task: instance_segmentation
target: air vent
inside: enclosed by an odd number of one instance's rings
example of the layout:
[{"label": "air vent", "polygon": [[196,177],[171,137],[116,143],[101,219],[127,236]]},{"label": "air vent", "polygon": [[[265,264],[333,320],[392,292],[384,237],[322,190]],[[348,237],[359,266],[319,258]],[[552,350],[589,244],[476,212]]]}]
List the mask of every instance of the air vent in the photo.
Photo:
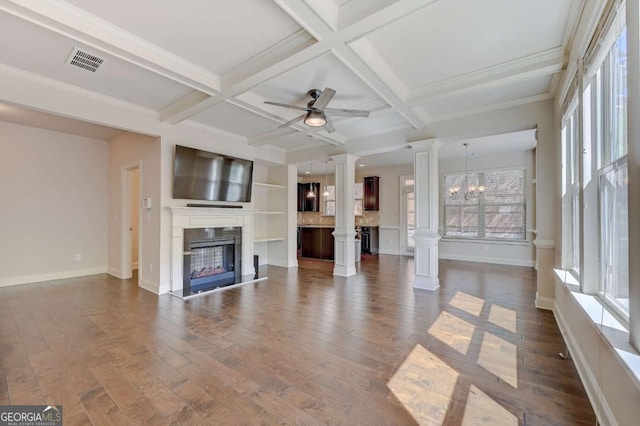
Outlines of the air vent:
[{"label": "air vent", "polygon": [[95,73],[103,63],[104,59],[99,57],[95,55],[74,47],[66,62],[66,63],[83,69]]}]

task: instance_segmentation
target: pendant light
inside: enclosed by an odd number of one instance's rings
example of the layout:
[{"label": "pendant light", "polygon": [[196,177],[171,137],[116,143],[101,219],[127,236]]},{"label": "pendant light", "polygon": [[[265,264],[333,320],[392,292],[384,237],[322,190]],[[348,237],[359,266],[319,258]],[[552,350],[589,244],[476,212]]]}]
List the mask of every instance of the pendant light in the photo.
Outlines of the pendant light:
[{"label": "pendant light", "polygon": [[[313,189],[313,185],[311,182],[309,188],[309,191],[306,196],[308,198],[315,198],[316,196],[316,195]],[[310,163],[310,175],[312,175],[312,163]]]},{"label": "pendant light", "polygon": [[325,161],[325,186],[324,184],[325,189],[323,193],[322,194],[323,197],[325,198],[329,197],[330,194],[328,190],[327,183],[328,182],[327,175],[327,165],[328,161]]},{"label": "pendant light", "polygon": [[[465,187],[464,200],[470,200],[476,198],[479,194],[485,192],[485,187],[482,185],[477,186],[473,185],[469,185],[468,162],[468,148],[471,143],[464,143],[465,151],[465,170],[464,181]],[[450,198],[457,199],[460,194],[461,186],[457,186],[449,188]]]}]

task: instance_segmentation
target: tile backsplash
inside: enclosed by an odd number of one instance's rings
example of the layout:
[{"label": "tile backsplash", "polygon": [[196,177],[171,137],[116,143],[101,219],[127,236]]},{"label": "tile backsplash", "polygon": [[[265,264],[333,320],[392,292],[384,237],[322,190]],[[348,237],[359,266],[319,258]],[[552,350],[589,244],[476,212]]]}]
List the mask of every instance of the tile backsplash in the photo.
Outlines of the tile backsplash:
[{"label": "tile backsplash", "polygon": [[[325,216],[318,212],[297,212],[297,225],[311,225],[334,226],[335,220],[334,216]],[[379,211],[365,211],[363,216],[355,216],[355,226],[379,226],[379,220],[380,216]]]}]

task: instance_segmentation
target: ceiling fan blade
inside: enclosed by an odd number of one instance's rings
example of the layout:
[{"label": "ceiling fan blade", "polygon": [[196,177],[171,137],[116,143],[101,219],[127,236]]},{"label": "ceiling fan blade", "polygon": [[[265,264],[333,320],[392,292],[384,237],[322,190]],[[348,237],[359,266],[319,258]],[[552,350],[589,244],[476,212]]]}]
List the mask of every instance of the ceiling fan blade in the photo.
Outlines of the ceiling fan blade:
[{"label": "ceiling fan blade", "polygon": [[282,128],[287,127],[304,118],[307,114],[306,113],[299,116],[284,123],[277,127]]},{"label": "ceiling fan blade", "polygon": [[287,108],[300,110],[305,111],[309,111],[309,109],[308,108],[299,106],[281,103],[269,101],[264,101],[265,104],[273,105]]},{"label": "ceiling fan blade", "polygon": [[335,129],[329,120],[327,118],[327,121],[324,127],[323,127],[328,133],[332,133],[335,132]]},{"label": "ceiling fan blade", "polygon": [[331,108],[325,108],[324,111],[326,115],[339,116],[365,117],[368,117],[370,113],[369,111],[351,109]]},{"label": "ceiling fan blade", "polygon": [[329,88],[325,88],[322,92],[320,96],[316,99],[312,106],[314,108],[318,109],[322,109],[326,107],[336,93],[335,90]]}]

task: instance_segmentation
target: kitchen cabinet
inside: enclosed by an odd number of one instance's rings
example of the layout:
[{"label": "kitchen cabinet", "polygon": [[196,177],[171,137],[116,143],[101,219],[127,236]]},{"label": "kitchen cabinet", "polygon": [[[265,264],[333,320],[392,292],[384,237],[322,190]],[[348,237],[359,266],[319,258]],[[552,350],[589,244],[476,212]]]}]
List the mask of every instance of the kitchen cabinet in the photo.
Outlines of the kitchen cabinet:
[{"label": "kitchen cabinet", "polygon": [[320,227],[300,227],[300,246],[301,256],[304,257],[332,260],[334,259],[334,239],[333,234],[334,228]]},{"label": "kitchen cabinet", "polygon": [[363,202],[365,211],[379,211],[379,176],[370,176],[368,177],[364,177],[364,197]]},{"label": "kitchen cabinet", "polygon": [[[320,191],[320,182],[310,182],[308,183],[298,183],[298,194],[297,211],[314,212],[319,212],[321,194]],[[311,190],[317,196],[313,197],[308,197],[308,195]]]}]

